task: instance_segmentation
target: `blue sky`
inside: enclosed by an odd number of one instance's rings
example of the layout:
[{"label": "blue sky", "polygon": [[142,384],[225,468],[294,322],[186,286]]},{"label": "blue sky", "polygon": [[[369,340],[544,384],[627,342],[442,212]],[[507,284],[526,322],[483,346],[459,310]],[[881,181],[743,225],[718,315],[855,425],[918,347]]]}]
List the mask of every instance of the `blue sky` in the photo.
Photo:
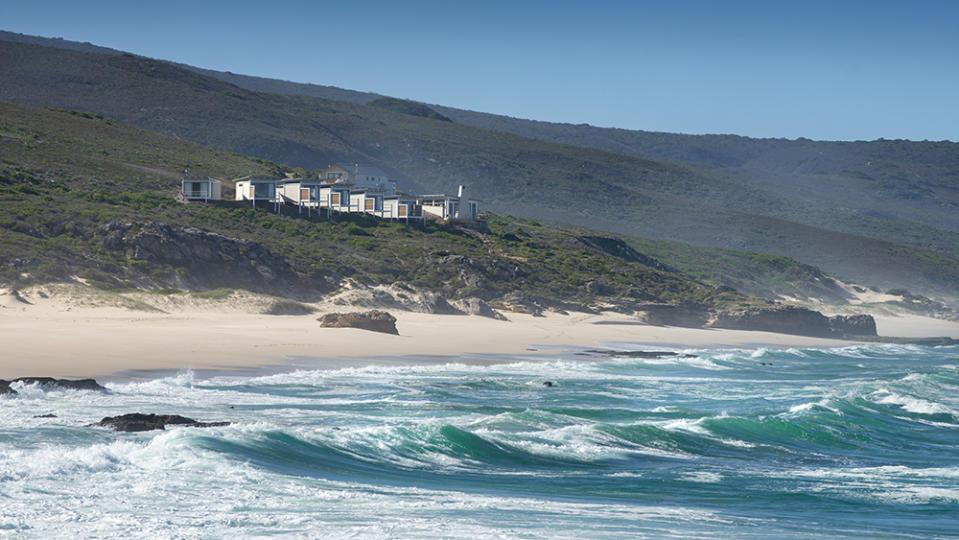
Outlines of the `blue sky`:
[{"label": "blue sky", "polygon": [[959,1],[700,1],[626,2],[602,1],[461,1],[215,2],[47,1],[7,2],[0,10],[0,29],[87,42],[150,56],[239,73],[336,86],[523,118],[657,131],[839,140],[895,138],[959,141]]}]

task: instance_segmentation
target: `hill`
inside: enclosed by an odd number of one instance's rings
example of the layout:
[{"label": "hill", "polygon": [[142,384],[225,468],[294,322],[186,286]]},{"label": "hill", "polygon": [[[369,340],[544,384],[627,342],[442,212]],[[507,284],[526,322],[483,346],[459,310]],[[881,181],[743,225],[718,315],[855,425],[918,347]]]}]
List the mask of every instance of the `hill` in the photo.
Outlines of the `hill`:
[{"label": "hill", "polygon": [[[586,226],[633,236],[787,256],[819,267],[843,279],[889,288],[905,287],[928,295],[959,296],[959,242],[953,209],[955,189],[947,160],[936,161],[928,179],[911,187],[901,182],[888,189],[865,190],[870,180],[858,177],[855,168],[844,174],[801,169],[819,182],[761,181],[765,173],[750,176],[732,166],[712,167],[705,161],[679,164],[544,141],[465,125],[464,116],[439,107],[431,107],[455,121],[445,122],[374,106],[308,97],[257,92],[163,62],[122,54],[85,53],[0,41],[0,98],[23,103],[88,110],[154,131],[295,166],[315,168],[337,160],[362,160],[381,165],[407,190],[449,191],[462,182],[492,210],[553,222]],[[770,155],[752,158],[751,164],[772,160],[784,171],[798,170],[794,162]],[[871,147],[886,160],[897,160],[895,148]],[[888,193],[904,193],[900,206]],[[891,172],[874,185],[895,180]],[[927,190],[917,196],[907,195],[921,188]],[[931,149],[936,160],[942,151]]]},{"label": "hill", "polygon": [[[134,128],[95,114],[0,103],[0,248],[0,281],[15,285],[62,280],[81,280],[106,289],[142,288],[158,291],[175,288],[200,292],[233,287],[308,300],[352,289],[357,300],[438,311],[476,308],[486,302],[512,309],[634,309],[643,304],[693,304],[713,307],[762,304],[755,299],[698,282],[628,248],[619,240],[569,229],[557,229],[526,220],[496,216],[473,228],[439,225],[411,226],[365,216],[341,216],[332,221],[309,219],[289,209],[280,214],[234,202],[185,204],[173,200],[184,167],[196,174],[236,175],[242,172],[267,173],[273,164]],[[621,246],[624,252],[610,252],[609,246]]]}]

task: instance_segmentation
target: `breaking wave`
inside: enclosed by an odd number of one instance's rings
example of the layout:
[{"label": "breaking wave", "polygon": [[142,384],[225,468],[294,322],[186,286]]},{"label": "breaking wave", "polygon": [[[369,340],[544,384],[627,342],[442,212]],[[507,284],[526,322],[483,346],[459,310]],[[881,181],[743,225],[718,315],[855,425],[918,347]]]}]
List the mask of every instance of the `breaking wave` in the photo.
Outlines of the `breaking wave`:
[{"label": "breaking wave", "polygon": [[[55,392],[33,387],[0,401],[0,530],[27,537],[124,536],[439,536],[618,537],[629,536],[857,536],[867,524],[870,535],[919,536],[959,534],[959,524],[948,518],[959,497],[959,349],[874,345],[833,349],[683,350],[656,358],[580,358],[573,352],[540,361],[525,359],[489,366],[453,364],[294,371],[251,377],[198,377],[190,372],[145,380],[107,382],[108,392]],[[139,411],[180,414],[206,421],[230,420],[230,426],[127,434],[84,426],[105,416]],[[76,525],[68,532],[57,526],[65,521]]]}]

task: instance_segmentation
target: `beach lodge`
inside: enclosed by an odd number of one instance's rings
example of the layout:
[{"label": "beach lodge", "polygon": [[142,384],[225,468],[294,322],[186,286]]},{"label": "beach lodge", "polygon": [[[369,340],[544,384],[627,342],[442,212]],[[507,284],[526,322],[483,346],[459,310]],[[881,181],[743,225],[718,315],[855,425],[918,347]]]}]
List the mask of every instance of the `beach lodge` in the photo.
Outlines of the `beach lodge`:
[{"label": "beach lodge", "polygon": [[235,186],[235,200],[241,201],[248,200],[252,202],[252,205],[255,209],[257,201],[260,201],[273,204],[277,212],[282,201],[278,196],[277,187],[278,178],[266,176],[248,176],[234,180]]},{"label": "beach lodge", "polygon": [[[396,193],[395,185],[383,171],[375,166],[359,164],[345,166],[335,163],[319,173],[318,178],[279,178],[267,176],[246,176],[234,180],[236,201],[249,201],[255,209],[258,202],[272,204],[278,214],[282,205],[294,205],[302,213],[330,216],[334,213],[362,213],[385,219],[404,220],[476,220],[478,213],[478,201],[464,199],[465,187],[461,185],[456,196],[437,194],[419,196]],[[187,200],[220,200],[220,180],[184,177],[180,195]]]},{"label": "beach lodge", "polygon": [[180,195],[184,200],[200,200],[204,201],[215,200],[220,200],[221,196],[221,181],[210,177],[198,177],[185,175],[182,181]]}]

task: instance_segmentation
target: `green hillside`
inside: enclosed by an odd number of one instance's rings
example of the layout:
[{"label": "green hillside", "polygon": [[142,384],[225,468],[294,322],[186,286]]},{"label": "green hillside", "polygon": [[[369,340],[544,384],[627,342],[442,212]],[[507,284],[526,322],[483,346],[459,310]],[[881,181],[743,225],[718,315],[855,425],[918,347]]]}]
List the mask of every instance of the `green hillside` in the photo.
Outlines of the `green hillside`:
[{"label": "green hillside", "polygon": [[[865,198],[855,168],[840,175],[811,169],[809,175],[822,181],[804,186],[784,180],[762,182],[765,173],[752,177],[733,167],[712,167],[703,161],[682,165],[527,138],[508,133],[472,127],[447,109],[432,107],[455,122],[425,118],[386,108],[300,96],[260,93],[163,62],[127,55],[90,54],[0,41],[0,100],[90,110],[152,131],[312,170],[338,160],[373,162],[386,170],[407,190],[452,191],[458,183],[468,184],[471,195],[482,199],[486,208],[556,223],[566,223],[641,237],[787,256],[819,267],[840,278],[886,288],[903,287],[929,295],[959,297],[958,230],[951,225],[953,186],[944,172],[948,165],[932,170],[936,181],[923,183],[932,194],[906,199],[901,213],[894,206],[857,207],[849,201],[875,199],[885,204],[883,188]],[[942,209],[925,211],[930,196]],[[896,154],[888,149],[881,152],[896,161]],[[892,176],[879,176],[881,184]]]},{"label": "green hillside", "polygon": [[692,303],[711,306],[754,304],[756,300],[700,283],[644,257],[633,258],[607,251],[583,240],[585,232],[550,227],[523,219],[493,216],[483,225],[472,228],[439,225],[411,226],[364,216],[341,216],[332,221],[305,218],[290,208],[278,215],[264,209],[254,210],[242,203],[186,204],[175,201],[181,171],[230,176],[246,172],[268,173],[273,164],[134,128],[94,114],[0,103],[0,261],[0,281],[12,285],[79,278],[102,288],[186,289],[196,291],[238,288],[310,300],[337,290],[346,279],[365,285],[389,285],[417,293],[438,293],[452,301],[473,298],[535,309],[573,307],[588,310],[594,304],[629,310],[642,303]]}]

